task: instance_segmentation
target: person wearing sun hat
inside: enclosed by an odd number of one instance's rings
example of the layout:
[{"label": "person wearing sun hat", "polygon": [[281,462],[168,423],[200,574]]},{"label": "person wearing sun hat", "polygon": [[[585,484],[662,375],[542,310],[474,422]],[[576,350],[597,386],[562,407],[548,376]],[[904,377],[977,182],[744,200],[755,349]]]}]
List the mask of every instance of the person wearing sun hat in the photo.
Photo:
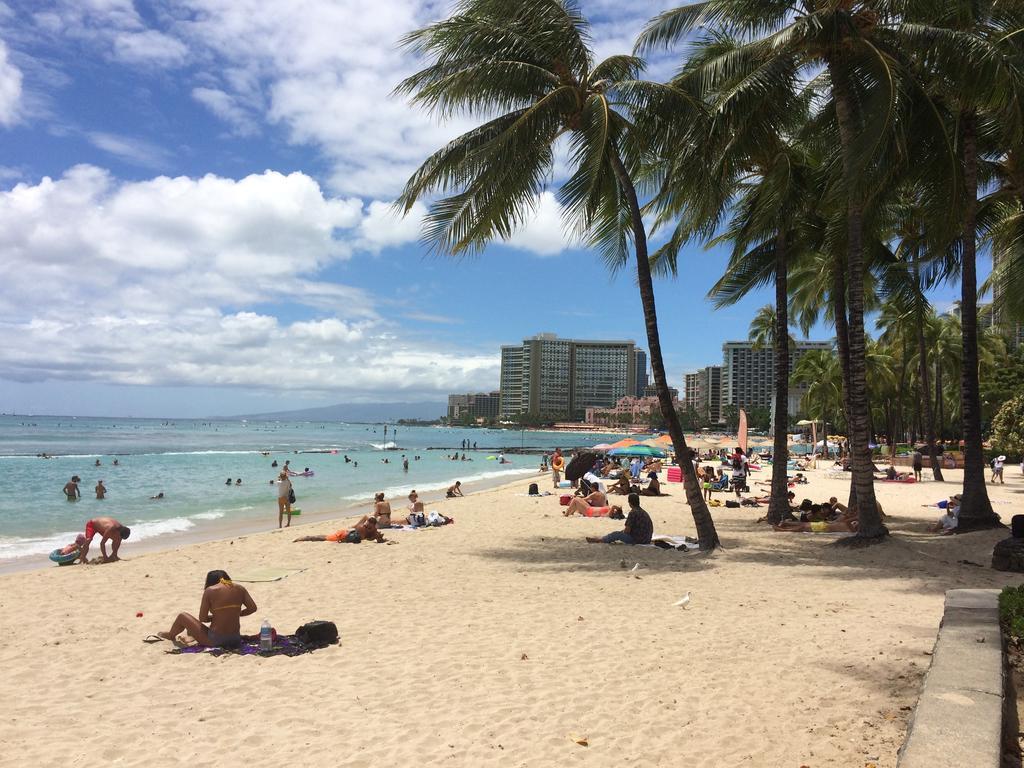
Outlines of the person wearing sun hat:
[{"label": "person wearing sun hat", "polygon": [[1004,484],[1003,474],[1004,466],[1006,459],[1006,455],[998,455],[992,462],[992,477],[990,482],[994,483],[998,480],[1000,484]]}]

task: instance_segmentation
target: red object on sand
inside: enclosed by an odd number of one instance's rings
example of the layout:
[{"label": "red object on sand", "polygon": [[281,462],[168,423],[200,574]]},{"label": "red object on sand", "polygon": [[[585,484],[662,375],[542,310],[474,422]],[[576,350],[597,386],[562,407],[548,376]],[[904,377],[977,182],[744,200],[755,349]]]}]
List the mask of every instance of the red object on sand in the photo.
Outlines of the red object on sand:
[{"label": "red object on sand", "polygon": [[142,613],[141,611],[136,613],[136,617],[139,618],[143,617],[143,611]]},{"label": "red object on sand", "polygon": [[682,482],[682,472],[681,467],[675,466],[669,466],[667,469],[667,481],[679,483]]}]

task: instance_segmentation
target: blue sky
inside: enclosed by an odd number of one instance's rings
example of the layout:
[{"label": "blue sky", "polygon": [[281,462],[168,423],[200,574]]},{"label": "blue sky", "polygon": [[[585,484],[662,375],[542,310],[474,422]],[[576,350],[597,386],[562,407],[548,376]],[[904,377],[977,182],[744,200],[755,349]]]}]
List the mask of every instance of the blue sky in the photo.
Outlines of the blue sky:
[{"label": "blue sky", "polygon": [[[221,415],[343,402],[442,400],[448,392],[497,388],[499,346],[545,330],[579,338],[632,338],[647,348],[640,306],[631,274],[608,275],[597,256],[565,240],[553,195],[541,196],[535,218],[508,243],[496,244],[477,259],[454,261],[429,255],[417,241],[418,219],[396,220],[389,206],[409,173],[431,152],[469,123],[439,124],[388,93],[416,64],[392,44],[406,31],[442,16],[448,4],[421,0],[376,0],[371,14],[362,0],[153,0],[27,0],[0,5],[0,323],[7,337],[0,360],[0,411],[91,415],[182,416]],[[715,313],[703,296],[725,267],[725,255],[695,247],[686,254],[679,278],[657,283],[662,342],[671,383],[681,388],[683,371],[720,361],[723,340],[745,338],[752,314],[771,299],[767,292]],[[667,6],[659,2],[596,0],[581,5],[593,21],[597,55],[628,51],[642,23]],[[934,297],[939,308],[949,307],[955,290],[945,287]],[[654,77],[669,71],[668,60],[654,63]]]}]

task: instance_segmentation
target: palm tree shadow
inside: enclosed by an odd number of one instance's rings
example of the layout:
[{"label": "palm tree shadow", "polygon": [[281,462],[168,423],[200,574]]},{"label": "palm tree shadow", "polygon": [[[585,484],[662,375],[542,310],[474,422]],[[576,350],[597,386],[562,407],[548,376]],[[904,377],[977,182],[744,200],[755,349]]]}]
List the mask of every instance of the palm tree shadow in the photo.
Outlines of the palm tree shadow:
[{"label": "palm tree shadow", "polygon": [[741,568],[747,563],[788,570],[817,579],[833,579],[838,581],[900,579],[897,588],[903,591],[941,593],[948,589],[962,587],[995,588],[1006,584],[1006,575],[988,568],[994,542],[1006,537],[1006,531],[982,531],[966,537],[941,536],[924,532],[921,520],[890,517],[888,523],[893,534],[879,545],[857,551],[834,546],[839,537],[824,534],[778,533],[753,521],[733,520],[718,522],[719,533],[723,536],[723,549],[710,554],[621,545],[590,544],[585,541],[586,529],[575,537],[538,536],[520,539],[517,543],[477,550],[480,557],[517,564],[523,568],[545,571],[580,572],[610,572],[640,563],[648,575]]},{"label": "palm tree shadow", "polygon": [[586,531],[581,531],[581,535],[573,538],[542,536],[523,539],[519,545],[480,549],[477,556],[495,560],[508,562],[544,571],[585,572],[612,572],[632,567],[637,562],[650,571],[672,572],[713,566],[714,558],[698,552],[686,552],[642,546],[594,544],[585,541]]}]

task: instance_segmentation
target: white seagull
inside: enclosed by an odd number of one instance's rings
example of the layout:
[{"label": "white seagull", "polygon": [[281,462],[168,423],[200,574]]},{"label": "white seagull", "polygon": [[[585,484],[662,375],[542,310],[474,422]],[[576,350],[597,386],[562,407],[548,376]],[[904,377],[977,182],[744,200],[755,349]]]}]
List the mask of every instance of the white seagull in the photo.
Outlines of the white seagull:
[{"label": "white seagull", "polygon": [[674,605],[686,609],[691,600],[691,592],[688,591],[683,597],[674,603]]}]

